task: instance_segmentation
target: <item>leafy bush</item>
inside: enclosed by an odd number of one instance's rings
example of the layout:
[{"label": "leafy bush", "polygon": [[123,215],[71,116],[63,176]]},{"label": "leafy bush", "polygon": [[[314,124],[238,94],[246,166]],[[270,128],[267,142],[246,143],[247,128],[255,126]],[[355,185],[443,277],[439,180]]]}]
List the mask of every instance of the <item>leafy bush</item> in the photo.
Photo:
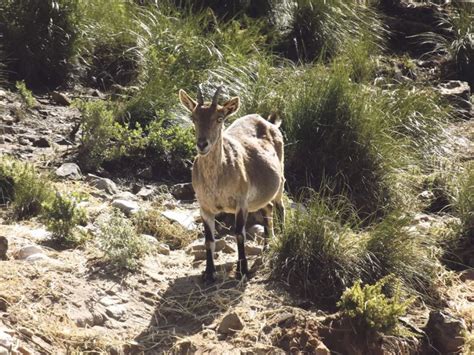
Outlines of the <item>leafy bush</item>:
[{"label": "leafy bush", "polygon": [[6,202],[10,201],[14,218],[19,219],[25,219],[39,214],[42,210],[42,204],[50,198],[52,194],[50,187],[50,183],[47,178],[39,173],[33,165],[27,163],[23,163],[10,158],[2,157],[0,160],[0,186],[2,194],[2,200]]},{"label": "leafy bush", "polygon": [[30,0],[26,1],[4,0],[0,3],[0,21],[4,38],[4,50],[10,59],[8,63],[9,70],[16,74],[19,79],[24,79],[30,87],[42,85],[56,86],[64,82],[67,77],[74,51],[75,40],[78,34],[77,13],[78,0]]},{"label": "leafy bush", "polygon": [[27,107],[31,108],[35,106],[36,104],[36,100],[33,96],[31,91],[27,88],[25,83],[22,81],[18,81],[20,82],[16,82],[16,87],[20,95],[25,103]]},{"label": "leafy bush", "polygon": [[[409,299],[402,302],[402,294],[399,280],[395,279],[392,274],[378,281],[373,285],[364,285],[362,288],[360,280],[356,281],[352,287],[345,290],[338,304],[342,314],[350,318],[354,319],[359,329],[364,332],[371,331],[394,332],[399,322],[398,318],[406,313],[407,309],[413,300]],[[393,289],[391,297],[387,296],[382,290],[388,285]]]},{"label": "leafy bush", "polygon": [[284,52],[286,56],[293,60],[312,61],[318,58],[329,59],[343,52],[348,44],[353,40],[364,38],[375,46],[381,41],[384,31],[382,23],[375,12],[365,6],[360,5],[356,1],[346,2],[338,0],[327,1],[323,0],[297,0],[291,11],[291,18],[290,30],[283,42],[278,49]]},{"label": "leafy bush", "polygon": [[[337,66],[328,74],[320,68],[305,73],[305,80],[301,82],[291,97],[286,103],[284,110],[284,129],[290,144],[287,150],[286,176],[292,187],[309,186],[317,189],[327,177],[332,180],[335,194],[345,191],[360,214],[366,216],[375,212],[382,212],[390,197],[385,176],[387,174],[383,168],[382,155],[378,149],[390,141],[383,131],[381,118],[371,105],[369,95],[350,83],[347,72],[342,66]],[[381,146],[376,145],[380,142]]]},{"label": "leafy bush", "polygon": [[114,210],[110,215],[104,216],[97,222],[99,229],[97,233],[97,240],[100,250],[104,252],[106,258],[111,264],[120,268],[125,268],[131,270],[135,270],[139,268],[141,258],[146,255],[149,248],[141,237],[136,231],[131,221],[124,216],[120,211]]},{"label": "leafy bush", "polygon": [[74,234],[74,227],[79,224],[82,225],[86,223],[86,214],[84,210],[78,206],[75,198],[64,195],[57,192],[54,199],[43,204],[43,211],[42,216],[49,231],[51,232],[54,239],[62,244],[69,245],[75,245],[79,244],[83,241]]},{"label": "leafy bush", "polygon": [[274,254],[273,263],[273,269],[275,276],[284,278],[293,288],[301,290],[304,295],[329,306],[334,305],[344,289],[350,285],[358,278],[365,276],[364,265],[364,251],[362,241],[352,229],[359,221],[349,202],[341,197],[331,198],[311,191],[304,206],[288,211],[285,226],[282,235],[278,236],[271,247]]},{"label": "leafy bush", "polygon": [[172,250],[182,248],[188,245],[191,241],[195,239],[195,233],[186,230],[178,224],[174,224],[161,215],[161,211],[157,209],[150,209],[145,211],[139,211],[135,216],[133,221],[137,229],[138,233],[153,235],[157,240],[169,245]]}]

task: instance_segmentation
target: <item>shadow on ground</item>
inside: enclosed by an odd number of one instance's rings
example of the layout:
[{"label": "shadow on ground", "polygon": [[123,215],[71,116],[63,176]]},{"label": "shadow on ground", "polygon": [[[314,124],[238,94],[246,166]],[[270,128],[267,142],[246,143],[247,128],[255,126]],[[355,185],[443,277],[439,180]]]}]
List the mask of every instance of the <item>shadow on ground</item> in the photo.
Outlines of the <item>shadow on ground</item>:
[{"label": "shadow on ground", "polygon": [[135,338],[142,353],[149,354],[161,353],[170,349],[182,338],[198,333],[205,327],[210,325],[231,307],[239,303],[244,293],[247,282],[234,279],[225,278],[211,286],[207,287],[203,284],[201,274],[189,276],[175,279],[158,299],[154,312],[147,328]]}]

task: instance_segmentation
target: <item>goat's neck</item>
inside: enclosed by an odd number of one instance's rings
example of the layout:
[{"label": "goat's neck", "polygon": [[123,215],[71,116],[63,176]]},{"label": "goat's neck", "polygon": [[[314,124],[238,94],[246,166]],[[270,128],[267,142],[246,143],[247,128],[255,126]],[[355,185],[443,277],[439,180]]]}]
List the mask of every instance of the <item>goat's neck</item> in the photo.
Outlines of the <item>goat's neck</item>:
[{"label": "goat's neck", "polygon": [[216,177],[222,168],[222,165],[225,159],[224,158],[223,135],[223,131],[222,129],[217,140],[207,155],[199,158],[203,166],[205,166],[205,173],[209,178]]}]

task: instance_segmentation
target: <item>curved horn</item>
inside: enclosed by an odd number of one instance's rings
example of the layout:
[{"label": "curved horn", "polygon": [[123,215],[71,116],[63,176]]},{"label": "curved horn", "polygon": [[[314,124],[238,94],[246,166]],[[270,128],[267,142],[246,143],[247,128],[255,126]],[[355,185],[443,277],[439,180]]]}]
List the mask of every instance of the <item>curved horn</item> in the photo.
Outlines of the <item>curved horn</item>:
[{"label": "curved horn", "polygon": [[197,102],[199,106],[200,104],[200,106],[204,104],[203,94],[202,93],[201,84],[199,84],[198,87],[197,98]]},{"label": "curved horn", "polygon": [[221,86],[218,87],[212,99],[212,106],[217,106],[218,100],[218,98],[223,88],[222,84]]}]

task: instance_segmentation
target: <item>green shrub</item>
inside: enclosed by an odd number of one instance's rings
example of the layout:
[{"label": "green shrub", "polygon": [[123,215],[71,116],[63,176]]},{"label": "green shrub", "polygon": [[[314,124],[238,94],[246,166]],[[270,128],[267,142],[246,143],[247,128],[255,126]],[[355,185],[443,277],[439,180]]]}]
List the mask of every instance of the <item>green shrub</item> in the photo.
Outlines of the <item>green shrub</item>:
[{"label": "green shrub", "polygon": [[304,186],[318,188],[327,177],[334,182],[335,194],[346,192],[361,216],[367,216],[376,212],[381,214],[391,198],[385,177],[389,171],[384,169],[384,158],[391,158],[380,153],[390,142],[390,137],[384,133],[382,119],[371,104],[372,93],[361,91],[359,87],[350,83],[346,69],[338,65],[328,73],[324,70],[316,68],[306,73],[286,103],[283,112],[284,116],[283,123],[289,145],[286,151],[286,177],[293,188]]},{"label": "green shrub", "polygon": [[0,21],[3,25],[4,49],[10,59],[8,63],[9,70],[16,74],[19,79],[24,79],[29,87],[40,86],[56,86],[64,83],[71,66],[71,60],[74,54],[75,40],[78,34],[77,17],[77,10],[78,0],[26,0],[22,1],[10,0],[3,0],[0,4]]},{"label": "green shrub", "polygon": [[83,242],[83,238],[78,238],[78,234],[74,232],[77,224],[82,225],[87,222],[86,211],[79,207],[74,197],[61,194],[57,191],[54,199],[43,204],[43,211],[42,215],[48,230],[52,233],[53,239],[64,245],[77,245]]},{"label": "green shrub", "polygon": [[354,40],[365,38],[376,46],[381,41],[385,31],[381,22],[376,13],[369,8],[359,4],[355,1],[346,2],[338,0],[327,1],[323,0],[297,0],[291,11],[291,29],[277,49],[281,51],[292,60],[312,61],[319,58],[329,59],[343,52],[348,44]]},{"label": "green shrub", "polygon": [[40,214],[42,210],[42,204],[50,198],[52,194],[50,186],[50,182],[44,175],[40,174],[34,166],[30,164],[17,161],[3,156],[0,160],[0,187],[3,195],[1,199],[5,202],[11,202],[11,206],[14,218],[21,220]]},{"label": "green shrub", "polygon": [[[398,318],[406,314],[407,309],[414,299],[402,300],[403,296],[400,285],[400,281],[391,274],[378,281],[373,285],[364,285],[362,288],[360,280],[356,281],[352,287],[345,290],[338,304],[342,314],[354,320],[359,330],[363,332],[372,331],[395,332],[399,323]],[[390,297],[382,290],[389,285],[393,290]]]},{"label": "green shrub", "polygon": [[23,81],[18,81],[20,82],[16,82],[16,87],[20,95],[28,108],[32,108],[33,107],[37,104],[36,100],[33,96],[31,91],[27,88],[25,82]]},{"label": "green shrub", "polygon": [[158,240],[169,245],[172,250],[183,248],[192,242],[195,238],[195,233],[186,230],[178,224],[172,223],[167,219],[161,215],[161,211],[157,209],[149,209],[145,211],[139,211],[134,217],[133,222],[137,229],[138,233],[152,235]]},{"label": "green shrub", "polygon": [[287,281],[292,288],[301,290],[302,294],[324,305],[333,306],[340,296],[345,288],[361,277],[366,277],[364,267],[364,250],[362,239],[358,237],[352,228],[356,227],[359,221],[349,202],[341,197],[328,197],[311,191],[304,205],[288,211],[284,231],[274,241],[272,247],[272,264],[274,275]]},{"label": "green shrub", "polygon": [[137,270],[140,266],[140,259],[147,254],[149,247],[136,231],[131,221],[124,216],[120,211],[114,210],[111,214],[103,217],[98,222],[98,231],[96,236],[99,248],[104,253],[107,260],[114,266],[131,270]]},{"label": "green shrub", "polygon": [[415,230],[410,224],[412,218],[395,211],[384,218],[381,222],[367,230],[366,241],[367,263],[371,270],[371,280],[377,280],[391,273],[401,280],[405,289],[411,293],[423,297],[425,301],[434,304],[440,301],[440,295],[437,284],[442,266],[439,260],[442,253],[436,238],[422,230]]},{"label": "green shrub", "polygon": [[470,164],[465,167],[464,172],[458,178],[458,189],[455,193],[454,209],[461,220],[463,231],[467,238],[473,240],[474,238],[474,164]]}]

